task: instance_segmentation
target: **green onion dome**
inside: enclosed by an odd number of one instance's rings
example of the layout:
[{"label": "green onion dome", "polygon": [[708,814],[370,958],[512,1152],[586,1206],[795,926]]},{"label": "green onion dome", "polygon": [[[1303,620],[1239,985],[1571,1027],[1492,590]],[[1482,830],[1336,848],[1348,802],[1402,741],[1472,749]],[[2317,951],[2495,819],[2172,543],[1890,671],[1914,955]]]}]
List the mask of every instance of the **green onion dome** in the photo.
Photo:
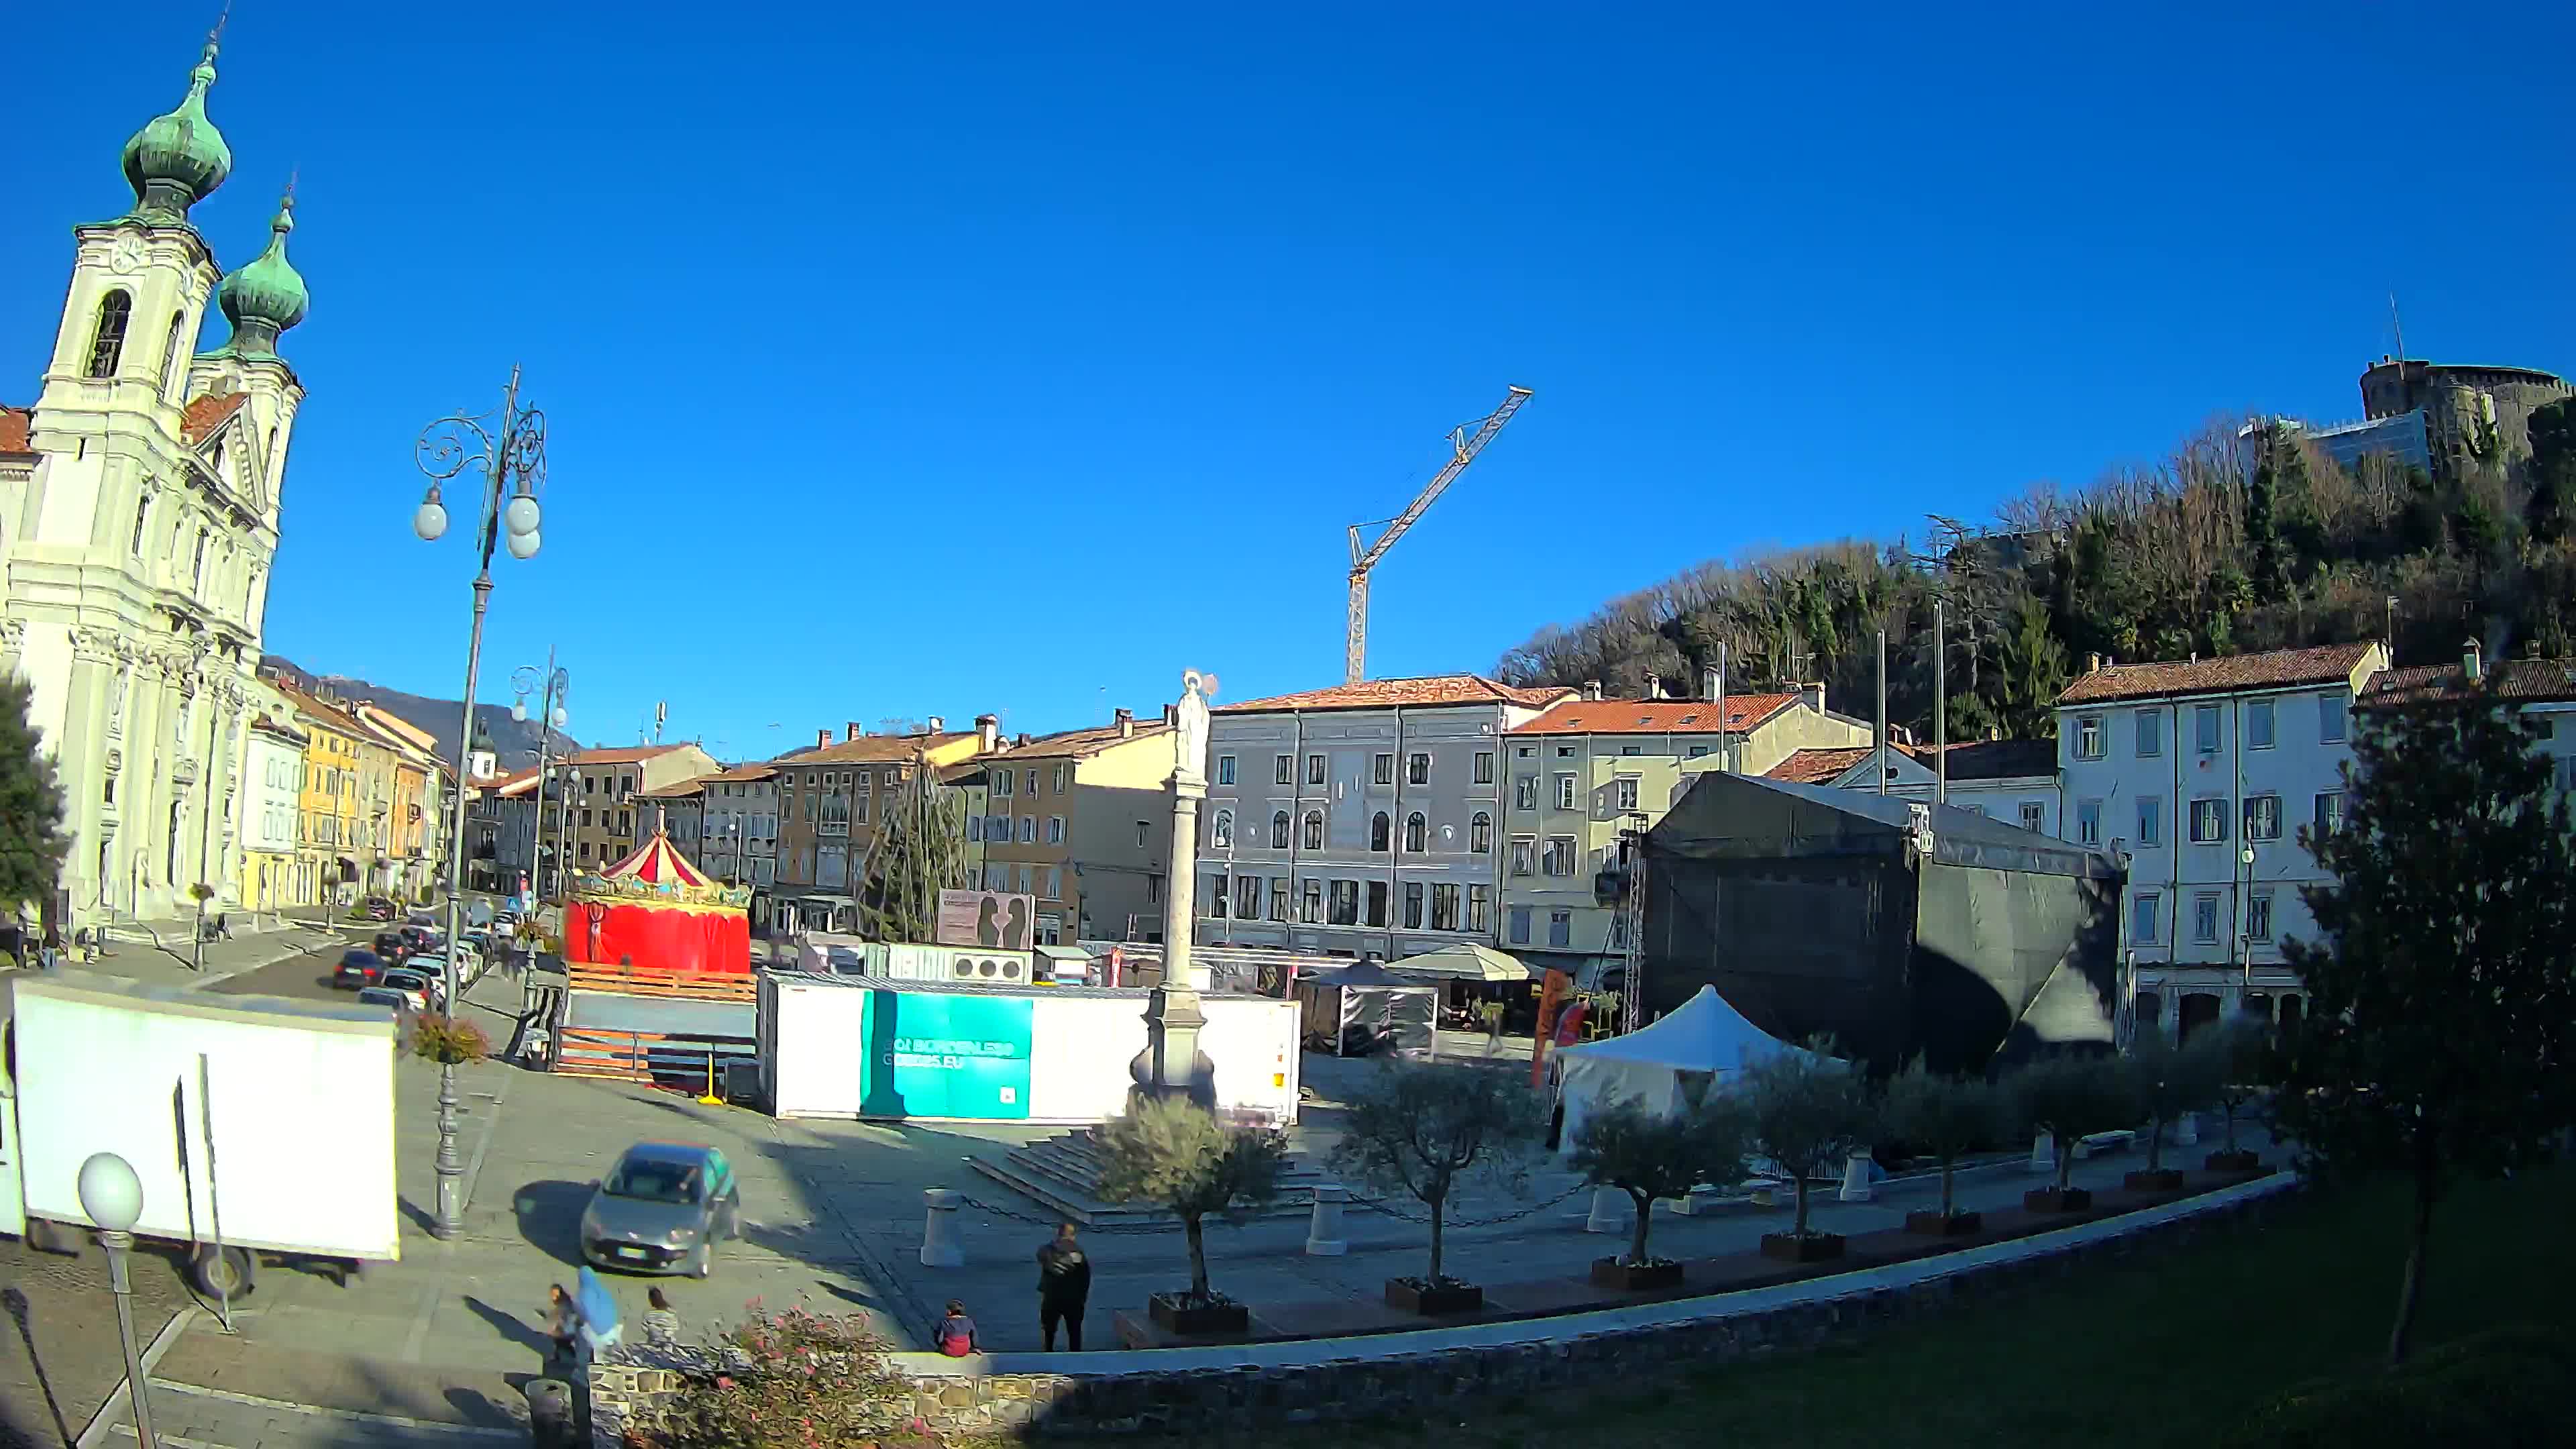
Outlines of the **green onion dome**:
[{"label": "green onion dome", "polygon": [[190,91],[175,110],[150,121],[127,142],[123,152],[123,171],[138,198],[133,216],[161,222],[186,222],[189,207],[223,184],[233,163],[227,144],[206,113],[206,96],[215,78],[216,45],[210,40],[191,76]]}]

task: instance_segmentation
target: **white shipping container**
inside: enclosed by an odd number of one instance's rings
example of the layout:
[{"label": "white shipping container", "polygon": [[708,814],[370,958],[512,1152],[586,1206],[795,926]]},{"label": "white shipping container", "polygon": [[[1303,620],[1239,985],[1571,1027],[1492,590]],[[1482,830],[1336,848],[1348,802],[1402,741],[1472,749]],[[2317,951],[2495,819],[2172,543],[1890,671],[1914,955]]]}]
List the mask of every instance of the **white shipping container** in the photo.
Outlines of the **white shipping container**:
[{"label": "white shipping container", "polygon": [[26,1219],[91,1226],[77,1198],[78,1170],[94,1153],[113,1150],[133,1167],[143,1187],[138,1235],[182,1243],[223,1244],[345,1263],[399,1257],[399,1215],[395,1187],[394,1020],[382,1009],[168,991],[83,972],[19,973],[10,982],[14,1071],[0,1106],[16,1119],[0,1174],[16,1177],[15,1192],[0,1184],[0,1208],[17,1199]]}]

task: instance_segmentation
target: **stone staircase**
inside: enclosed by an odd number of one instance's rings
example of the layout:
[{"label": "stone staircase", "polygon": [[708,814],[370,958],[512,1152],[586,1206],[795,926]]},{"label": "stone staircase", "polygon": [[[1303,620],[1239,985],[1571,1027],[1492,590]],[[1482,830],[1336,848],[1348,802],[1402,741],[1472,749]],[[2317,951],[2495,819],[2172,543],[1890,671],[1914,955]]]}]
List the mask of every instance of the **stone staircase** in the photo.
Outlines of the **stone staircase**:
[{"label": "stone staircase", "polygon": [[[1043,1204],[1067,1220],[1087,1228],[1178,1223],[1169,1212],[1142,1204],[1102,1202],[1097,1190],[1105,1163],[1091,1130],[1082,1128],[1015,1149],[999,1158],[970,1157],[971,1166],[984,1176]],[[1299,1154],[1291,1153],[1282,1170],[1279,1196],[1257,1217],[1300,1217],[1311,1211],[1315,1186],[1333,1179]]]}]

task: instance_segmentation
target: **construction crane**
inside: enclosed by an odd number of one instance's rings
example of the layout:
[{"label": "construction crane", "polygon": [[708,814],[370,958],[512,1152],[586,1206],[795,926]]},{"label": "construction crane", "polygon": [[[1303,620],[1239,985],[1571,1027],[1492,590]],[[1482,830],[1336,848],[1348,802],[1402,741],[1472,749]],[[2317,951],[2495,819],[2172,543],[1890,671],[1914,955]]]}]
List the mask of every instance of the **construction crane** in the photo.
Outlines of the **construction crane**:
[{"label": "construction crane", "polygon": [[1363,545],[1362,529],[1372,525],[1353,525],[1348,530],[1352,561],[1350,572],[1346,644],[1346,684],[1358,684],[1365,676],[1369,583],[1371,570],[1498,433],[1533,392],[1528,388],[1510,387],[1502,405],[1477,423],[1456,428],[1449,437],[1453,456],[1399,515],[1390,521],[1373,543]]}]

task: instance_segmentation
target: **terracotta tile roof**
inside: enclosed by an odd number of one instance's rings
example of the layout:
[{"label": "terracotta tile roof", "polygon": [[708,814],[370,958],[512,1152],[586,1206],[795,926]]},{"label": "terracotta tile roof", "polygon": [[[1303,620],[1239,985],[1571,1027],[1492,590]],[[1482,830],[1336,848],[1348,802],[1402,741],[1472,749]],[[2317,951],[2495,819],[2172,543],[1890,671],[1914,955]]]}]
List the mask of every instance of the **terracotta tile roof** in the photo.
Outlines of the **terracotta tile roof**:
[{"label": "terracotta tile roof", "polygon": [[1511,686],[1474,674],[1453,674],[1412,678],[1369,680],[1356,684],[1293,693],[1220,706],[1216,712],[1243,713],[1269,711],[1359,709],[1500,703],[1541,709],[1575,692],[1557,685],[1526,688]]},{"label": "terracotta tile roof", "polygon": [[845,740],[783,756],[777,763],[797,767],[859,763],[907,763],[916,753],[973,738],[973,732],[952,732],[931,735],[865,736],[857,740]]},{"label": "terracotta tile roof", "polygon": [[[1542,715],[1509,731],[1513,734],[1533,734],[1716,733],[1721,730],[1714,701],[1574,700],[1557,704]],[[1726,731],[1748,730],[1801,700],[1798,693],[1729,696],[1724,702]]]},{"label": "terracotta tile roof", "polygon": [[733,767],[708,778],[721,782],[755,782],[775,778],[779,771],[775,765],[767,763],[750,763]]},{"label": "terracotta tile roof", "polygon": [[[2526,702],[2576,701],[2576,660],[2494,660],[2482,670],[2499,698]],[[2390,707],[2461,695],[2467,688],[2462,665],[2452,664],[2387,670],[2378,676],[2359,704],[2366,708]]]},{"label": "terracotta tile roof", "polygon": [[2059,697],[2060,706],[2144,698],[2215,693],[2327,683],[2346,680],[2376,646],[2370,643],[2351,643],[2177,662],[2105,666],[2079,676]]},{"label": "terracotta tile roof", "polygon": [[677,782],[653,789],[638,791],[642,798],[680,799],[701,795],[709,781],[719,778],[712,774]]},{"label": "terracotta tile roof", "polygon": [[1134,722],[1132,734],[1122,736],[1116,725],[1088,727],[1032,738],[1028,743],[994,751],[982,758],[1005,758],[1015,760],[1088,758],[1108,748],[1150,736],[1167,734],[1171,727],[1158,718]]},{"label": "terracotta tile roof", "polygon": [[183,438],[191,445],[201,442],[246,404],[248,393],[236,392],[223,396],[203,395],[190,399],[183,410],[182,423]]},{"label": "terracotta tile roof", "polygon": [[[1829,785],[1872,755],[1874,746],[1812,748],[1797,750],[1766,772],[1764,778],[1809,785]],[[1914,753],[1901,744],[1892,742],[1890,751],[1911,757]]]},{"label": "terracotta tile roof", "polygon": [[30,437],[32,418],[31,410],[0,406],[0,454],[26,454],[32,452]]},{"label": "terracotta tile roof", "polygon": [[938,779],[943,784],[955,785],[970,781],[983,774],[985,767],[985,757],[977,757],[939,768]]},{"label": "terracotta tile roof", "polygon": [[[1952,782],[2031,777],[2053,777],[2057,770],[2057,744],[2050,740],[1997,740],[1954,743],[1946,747],[1947,777]],[[1906,752],[1930,766],[1935,753],[1927,747],[1916,747]]]},{"label": "terracotta tile roof", "polygon": [[273,680],[272,685],[300,711],[313,716],[319,723],[341,734],[357,738],[370,738],[376,733],[367,728],[354,714],[315,695],[287,684],[282,680]]}]

